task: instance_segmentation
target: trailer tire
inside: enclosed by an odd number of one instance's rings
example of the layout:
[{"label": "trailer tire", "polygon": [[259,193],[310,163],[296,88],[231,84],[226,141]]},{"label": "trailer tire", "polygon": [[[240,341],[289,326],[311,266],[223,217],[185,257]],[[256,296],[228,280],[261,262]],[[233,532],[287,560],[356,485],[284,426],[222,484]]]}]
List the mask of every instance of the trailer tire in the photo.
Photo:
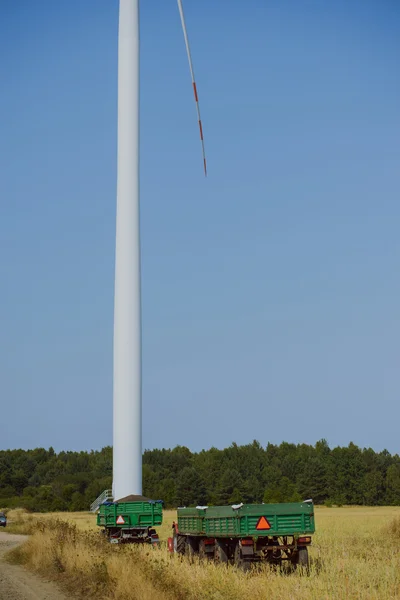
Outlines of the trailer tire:
[{"label": "trailer tire", "polygon": [[219,563],[224,564],[228,562],[228,551],[226,541],[217,539],[215,542],[214,557],[215,561]]},{"label": "trailer tire", "polygon": [[236,567],[246,572],[247,571],[249,570],[251,565],[249,561],[244,559],[242,555],[240,546],[239,541],[238,541],[235,546],[234,555],[234,563]]},{"label": "trailer tire", "polygon": [[179,554],[185,554],[186,541],[185,536],[183,536],[179,534],[177,534],[177,539],[176,552]]},{"label": "trailer tire", "polygon": [[191,560],[197,552],[198,550],[198,540],[197,540],[191,536],[187,536],[185,540],[185,553]]},{"label": "trailer tire", "polygon": [[296,567],[299,567],[308,570],[309,566],[308,548],[306,547],[301,546],[300,548],[299,546],[295,557],[293,562]]}]

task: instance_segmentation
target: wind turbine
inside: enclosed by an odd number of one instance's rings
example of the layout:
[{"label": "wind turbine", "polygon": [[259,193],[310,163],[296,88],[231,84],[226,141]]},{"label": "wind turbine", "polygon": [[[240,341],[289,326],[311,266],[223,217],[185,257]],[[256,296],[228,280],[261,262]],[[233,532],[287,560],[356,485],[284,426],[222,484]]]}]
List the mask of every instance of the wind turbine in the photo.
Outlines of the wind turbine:
[{"label": "wind turbine", "polygon": [[[116,501],[130,495],[142,495],[142,401],[141,364],[141,289],[139,172],[139,0],[120,0],[119,10],[118,65],[118,143],[117,176],[116,250],[115,263],[113,407],[113,496]],[[182,4],[181,0],[177,0],[189,64],[196,105],[202,147],[205,176],[207,171],[202,127],[196,86]]]}]

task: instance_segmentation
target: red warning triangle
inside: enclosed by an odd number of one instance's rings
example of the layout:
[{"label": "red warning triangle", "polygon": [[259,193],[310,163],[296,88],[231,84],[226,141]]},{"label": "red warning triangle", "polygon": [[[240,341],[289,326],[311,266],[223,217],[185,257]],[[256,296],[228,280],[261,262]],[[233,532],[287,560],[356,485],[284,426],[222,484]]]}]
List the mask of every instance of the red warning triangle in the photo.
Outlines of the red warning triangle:
[{"label": "red warning triangle", "polygon": [[258,521],[256,526],[256,530],[267,530],[271,529],[271,526],[266,517],[262,516]]},{"label": "red warning triangle", "polygon": [[124,518],[120,515],[120,517],[119,515],[116,521],[117,524],[125,524],[125,522]]}]

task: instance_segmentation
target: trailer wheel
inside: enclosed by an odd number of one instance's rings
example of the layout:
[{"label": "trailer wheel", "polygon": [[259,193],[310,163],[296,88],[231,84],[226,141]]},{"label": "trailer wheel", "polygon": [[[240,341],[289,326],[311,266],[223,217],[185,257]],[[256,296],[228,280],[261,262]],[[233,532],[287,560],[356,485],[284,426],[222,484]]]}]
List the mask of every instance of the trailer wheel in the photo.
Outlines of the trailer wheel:
[{"label": "trailer wheel", "polygon": [[297,553],[296,554],[293,560],[293,564],[297,567],[302,567],[300,568],[308,569],[309,565],[308,548],[306,547],[298,547]]},{"label": "trailer wheel", "polygon": [[197,540],[191,536],[187,536],[185,540],[185,553],[189,558],[193,558],[194,556],[197,552]]},{"label": "trailer wheel", "polygon": [[177,534],[176,541],[176,552],[179,554],[185,554],[185,549],[186,543],[185,536],[183,536],[179,534]]},{"label": "trailer wheel", "polygon": [[227,563],[228,561],[228,554],[227,545],[225,541],[216,539],[215,543],[214,558],[216,562],[223,563]]},{"label": "trailer wheel", "polygon": [[235,546],[234,555],[234,564],[239,568],[244,571],[248,571],[250,568],[250,561],[244,559],[242,555],[240,545],[238,541]]}]

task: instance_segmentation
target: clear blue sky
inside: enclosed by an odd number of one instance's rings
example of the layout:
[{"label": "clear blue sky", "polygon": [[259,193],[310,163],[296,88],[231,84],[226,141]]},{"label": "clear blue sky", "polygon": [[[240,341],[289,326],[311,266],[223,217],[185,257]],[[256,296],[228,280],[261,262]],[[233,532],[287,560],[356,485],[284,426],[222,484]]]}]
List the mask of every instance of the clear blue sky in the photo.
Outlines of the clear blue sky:
[{"label": "clear blue sky", "polygon": [[[174,0],[141,0],[141,176],[143,288],[143,426],[144,448],[186,445],[193,450],[253,441],[313,443],[324,436],[332,446],[350,442],[399,453],[400,389],[400,3],[395,0],[185,0],[185,10],[203,118],[209,177],[204,179],[194,103],[178,10]],[[112,346],[116,173],[117,40],[118,0],[0,0],[0,236],[1,244],[0,359],[1,405],[0,448],[52,446],[57,450],[99,448],[112,442]]]}]

